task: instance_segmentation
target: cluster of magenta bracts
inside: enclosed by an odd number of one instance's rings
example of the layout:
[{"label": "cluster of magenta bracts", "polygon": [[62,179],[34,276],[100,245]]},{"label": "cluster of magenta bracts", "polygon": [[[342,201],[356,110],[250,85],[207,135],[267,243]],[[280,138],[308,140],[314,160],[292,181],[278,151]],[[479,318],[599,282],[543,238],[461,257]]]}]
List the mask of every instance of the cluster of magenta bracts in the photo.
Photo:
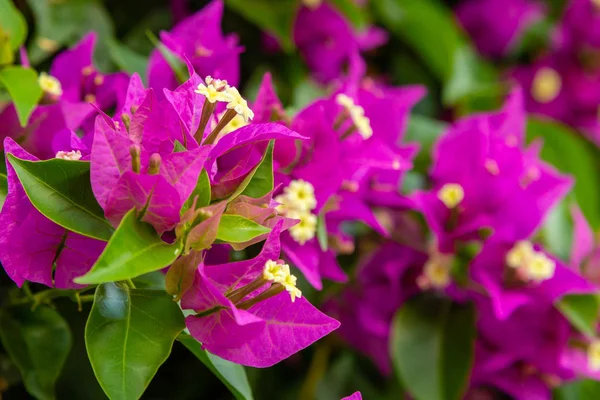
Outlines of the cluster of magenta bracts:
[{"label": "cluster of magenta bracts", "polygon": [[[598,287],[593,265],[596,250],[591,233],[579,211],[574,210],[577,225],[572,260],[567,264],[552,256],[533,240],[549,210],[566,195],[574,182],[538,159],[540,144],[524,145],[525,115],[523,93],[516,87],[500,112],[469,117],[456,122],[441,136],[433,150],[429,189],[401,196],[399,189],[404,173],[410,169],[418,146],[401,144],[411,108],[424,94],[422,87],[391,87],[366,75],[360,52],[385,41],[385,35],[373,28],[360,36],[327,4],[301,9],[296,22],[296,42],[319,80],[333,82],[330,93],[289,116],[276,95],[269,75],[265,75],[254,102],[249,105],[237,90],[240,47],[235,36],[223,36],[220,26],[223,3],[217,0],[161,37],[162,43],[188,67],[188,79],[182,83],[158,50],[151,57],[148,89],[137,75],[101,75],[92,64],[93,34],[55,59],[49,74],[39,78],[46,95],[26,128],[20,128],[12,106],[1,112],[0,123],[7,127],[4,152],[25,160],[60,158],[90,163],[92,190],[107,219],[116,227],[131,208],[167,242],[182,241],[182,255],[166,270],[167,289],[190,315],[185,319],[190,333],[211,353],[240,364],[261,367],[274,365],[336,329],[352,345],[372,359],[384,374],[391,371],[387,346],[392,316],[407,298],[424,291],[435,291],[458,302],[475,302],[479,314],[475,364],[470,387],[492,386],[521,399],[548,398],[552,385],[583,375],[600,377],[600,341],[577,334],[553,304],[565,294],[596,292]],[[9,193],[0,215],[0,261],[11,278],[20,286],[25,280],[66,289],[81,287],[72,280],[90,271],[106,243],[68,231],[45,217],[31,204],[11,164],[7,165]],[[349,280],[336,257],[356,251],[354,240],[344,227],[355,220],[370,227],[376,240],[362,252],[356,277],[324,306],[340,323],[309,304],[297,287],[293,269],[298,269],[312,286],[321,290],[324,279],[343,283]],[[243,243],[216,243],[216,231],[223,214],[240,215],[267,228],[270,232]],[[265,157],[272,153],[273,190],[257,198],[236,192]],[[229,252],[261,243],[257,257],[229,263]],[[210,180],[211,200],[202,205],[194,191],[203,173]],[[465,279],[457,279],[455,266],[467,265]],[[424,232],[415,215],[423,215],[429,231]],[[181,283],[175,288],[168,286],[171,279]]]},{"label": "cluster of magenta bracts", "polygon": [[[600,145],[600,65],[598,61],[600,54],[600,2],[593,0],[569,0],[558,22],[549,33],[550,39],[546,47],[533,56],[533,62],[525,65],[514,65],[508,68],[506,78],[521,85],[527,93],[525,106],[528,112],[546,116],[562,121],[580,130],[596,145]],[[499,59],[516,51],[527,31],[544,22],[547,12],[545,2],[534,0],[464,0],[458,7],[457,14],[461,22],[483,54]]]}]

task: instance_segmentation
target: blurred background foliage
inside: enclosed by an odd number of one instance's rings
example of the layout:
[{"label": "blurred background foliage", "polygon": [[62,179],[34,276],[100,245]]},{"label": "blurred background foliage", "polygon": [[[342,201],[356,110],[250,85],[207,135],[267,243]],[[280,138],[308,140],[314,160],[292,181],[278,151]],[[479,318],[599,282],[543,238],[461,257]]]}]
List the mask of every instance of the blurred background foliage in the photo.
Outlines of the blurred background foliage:
[{"label": "blurred background foliage", "polygon": [[[420,84],[428,88],[428,96],[416,106],[405,137],[406,142],[420,142],[421,150],[414,169],[404,184],[412,190],[425,184],[430,146],[448,122],[459,116],[497,108],[509,88],[501,79],[503,65],[480,57],[466,34],[458,25],[452,10],[456,0],[370,0],[364,12],[351,0],[331,0],[333,4],[359,29],[370,22],[386,28],[392,36],[387,44],[366,56],[369,72],[397,85]],[[13,0],[26,19],[21,29],[31,62],[37,70],[47,70],[54,54],[74,44],[87,32],[93,30],[100,34],[94,62],[105,72],[120,70],[140,73],[144,78],[148,56],[154,46],[148,36],[173,27],[170,1],[164,0]],[[310,76],[308,69],[294,47],[290,32],[300,0],[225,0],[226,10],[223,25],[225,31],[237,33],[245,50],[241,57],[243,93],[252,100],[265,71],[272,71],[281,100],[291,110],[297,110],[325,92]],[[398,399],[401,391],[398,381],[381,377],[371,362],[346,347],[334,334],[272,368],[262,370],[246,368],[255,399],[338,399],[358,389],[365,399]],[[531,118],[528,127],[528,140],[543,138],[545,145],[541,156],[559,169],[576,177],[575,189],[550,217],[541,233],[552,251],[565,258],[570,248],[572,225],[569,208],[570,203],[577,202],[594,228],[600,228],[600,166],[598,150],[570,128],[559,123]],[[178,341],[174,346],[172,355],[162,367],[144,395],[143,399],[231,399],[230,391]],[[79,311],[72,301],[55,302],[57,310],[68,322],[71,333],[72,347],[57,385],[57,399],[101,399],[106,398],[94,377],[85,349],[83,331],[89,305]],[[554,20],[560,16],[564,0],[548,0],[549,11],[547,19],[533,26],[505,62],[529,62],[548,39],[548,31]],[[3,350],[0,354],[0,388],[4,399],[26,399],[28,395],[20,384],[20,375]],[[556,394],[561,399],[600,398],[598,384],[584,382],[570,385]],[[314,301],[325,299],[336,287],[331,284],[318,294],[305,283],[301,290]],[[282,50],[277,52],[265,51],[263,30],[279,39]],[[202,0],[188,0],[187,5],[190,12],[201,9],[207,2]],[[56,332],[47,332],[33,325],[27,328],[51,341]],[[3,298],[9,297],[10,280],[4,275],[1,281]],[[8,9],[0,7],[0,14],[7,15]],[[346,265],[351,268],[355,260],[348,259]],[[4,7],[11,0],[0,0]]]}]

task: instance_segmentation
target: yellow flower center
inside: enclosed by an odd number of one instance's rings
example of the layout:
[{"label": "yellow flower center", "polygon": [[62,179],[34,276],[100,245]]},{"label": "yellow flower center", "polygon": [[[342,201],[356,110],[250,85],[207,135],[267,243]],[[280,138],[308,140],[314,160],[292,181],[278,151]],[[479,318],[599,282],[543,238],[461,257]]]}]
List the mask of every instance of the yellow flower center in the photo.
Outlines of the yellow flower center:
[{"label": "yellow flower center", "polygon": [[344,94],[338,94],[336,97],[336,103],[342,106],[347,111],[351,118],[353,123],[361,137],[366,140],[371,137],[373,133],[372,128],[370,124],[370,119],[364,115],[364,108],[360,106],[355,104],[354,100],[348,96]]},{"label": "yellow flower center", "polygon": [[263,279],[282,285],[290,295],[292,302],[294,302],[296,298],[300,298],[302,294],[300,290],[296,286],[297,278],[290,273],[289,265],[285,264],[279,264],[275,261],[269,259],[265,264],[263,271]]},{"label": "yellow flower center", "polygon": [[449,183],[443,185],[439,190],[437,196],[438,198],[447,208],[452,209],[456,207],[463,201],[464,197],[464,191],[463,187],[459,184],[453,183]]},{"label": "yellow flower center", "polygon": [[594,371],[600,371],[600,339],[594,339],[589,345],[587,351],[588,364],[590,369]]},{"label": "yellow flower center", "polygon": [[228,102],[227,109],[232,109],[239,115],[247,122],[254,118],[254,113],[249,107],[246,100],[241,96],[238,90],[234,87],[230,86],[225,89],[225,93]]},{"label": "yellow flower center", "polygon": [[442,289],[446,287],[450,284],[451,280],[450,272],[449,267],[434,257],[425,264],[423,273],[426,278],[429,285],[433,287],[438,289]]},{"label": "yellow flower center", "polygon": [[549,258],[544,254],[540,252],[536,252],[526,266],[524,270],[527,275],[532,281],[539,282],[552,278],[554,276],[555,268],[555,262]]},{"label": "yellow flower center", "polygon": [[520,268],[528,263],[535,253],[533,246],[530,241],[518,241],[513,247],[506,255],[506,262],[508,266],[515,269]]},{"label": "yellow flower center", "polygon": [[290,228],[290,234],[294,240],[302,245],[315,237],[316,233],[317,221],[317,217],[309,212],[305,211],[287,211],[287,218],[299,219],[301,221]]},{"label": "yellow flower center", "polygon": [[557,71],[552,68],[544,67],[539,70],[534,77],[532,84],[531,93],[535,100],[540,103],[548,103],[554,100],[560,92],[562,84],[561,78]]},{"label": "yellow flower center", "polygon": [[51,76],[44,72],[41,72],[38,78],[39,85],[43,91],[49,94],[56,96],[61,96],[63,92],[61,84],[56,78]]}]

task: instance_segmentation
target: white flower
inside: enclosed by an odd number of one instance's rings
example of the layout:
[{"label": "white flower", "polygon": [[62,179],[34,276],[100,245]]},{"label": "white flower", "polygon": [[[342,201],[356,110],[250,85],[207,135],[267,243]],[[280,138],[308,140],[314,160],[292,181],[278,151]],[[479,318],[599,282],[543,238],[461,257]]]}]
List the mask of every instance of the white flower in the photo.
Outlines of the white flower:
[{"label": "white flower", "polygon": [[230,86],[225,91],[228,100],[227,109],[233,109],[238,115],[242,116],[245,122],[254,119],[254,113],[249,107],[246,100],[241,96],[238,90],[234,87]]},{"label": "white flower", "polygon": [[38,78],[39,85],[43,91],[49,94],[57,96],[61,96],[63,92],[61,84],[59,80],[52,76],[44,72],[41,72]]},{"label": "white flower", "polygon": [[62,151],[58,151],[56,154],[55,158],[69,160],[80,160],[82,156],[81,152],[78,150],[74,151],[68,151],[70,152]]}]

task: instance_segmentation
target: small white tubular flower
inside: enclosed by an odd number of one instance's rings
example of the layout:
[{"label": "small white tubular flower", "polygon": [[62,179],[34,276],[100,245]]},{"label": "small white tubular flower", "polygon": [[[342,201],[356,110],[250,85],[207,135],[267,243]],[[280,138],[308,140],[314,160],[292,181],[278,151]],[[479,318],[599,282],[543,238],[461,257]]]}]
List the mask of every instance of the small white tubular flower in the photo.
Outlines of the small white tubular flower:
[{"label": "small white tubular flower", "polygon": [[428,284],[432,287],[438,289],[442,289],[446,287],[450,284],[451,280],[450,271],[448,266],[441,262],[438,258],[433,257],[433,258],[427,261],[424,267],[423,273],[425,277]]},{"label": "small white tubular flower", "polygon": [[281,284],[286,290],[289,294],[292,302],[295,302],[296,298],[300,298],[302,297],[302,293],[296,286],[297,279],[295,276],[288,273],[286,277],[281,281],[276,283]]},{"label": "small white tubular flower", "polygon": [[201,83],[196,87],[195,93],[202,95],[211,103],[220,102],[225,102],[229,101],[229,97],[227,94],[227,90],[228,86],[226,81],[222,80],[214,79],[208,75],[205,79],[205,84]]},{"label": "small white tubular flower", "polygon": [[206,76],[205,81],[206,85],[210,85],[214,87],[218,90],[224,90],[228,87],[229,87],[227,80],[215,79],[210,76]]},{"label": "small white tubular flower", "polygon": [[345,94],[340,93],[342,94],[337,94],[335,99],[337,104],[349,110],[350,109],[355,106],[354,100]]},{"label": "small white tubular flower", "polygon": [[[277,282],[285,278],[286,274],[289,274],[289,266],[286,264],[279,264],[275,261],[269,259],[265,264],[262,275],[264,279],[268,281]],[[288,267],[286,268],[282,267]]]},{"label": "small white tubular flower", "polygon": [[528,241],[518,241],[513,247],[506,255],[506,264],[510,267],[515,269],[520,268],[525,265],[531,260],[535,253],[532,243]]},{"label": "small white tubular flower", "polygon": [[41,89],[45,92],[51,95],[57,96],[61,96],[63,93],[62,87],[60,81],[54,77],[44,72],[41,72],[38,78],[38,83]]},{"label": "small white tubular flower", "polygon": [[316,206],[316,200],[314,192],[314,186],[309,182],[299,179],[297,180],[292,180],[288,186],[284,190],[284,198],[282,199],[287,209],[302,211],[312,211]]},{"label": "small white tubular flower", "polygon": [[335,99],[337,104],[345,108],[351,118],[353,123],[361,137],[366,140],[372,136],[373,132],[372,128],[370,124],[370,119],[365,116],[364,108],[360,106],[355,104],[354,100],[350,97],[344,94],[338,94]]},{"label": "small white tubular flower", "polygon": [[593,371],[600,371],[600,339],[595,338],[588,346],[587,351],[588,367]]},{"label": "small white tubular flower", "polygon": [[539,103],[548,103],[556,99],[561,90],[562,84],[561,76],[559,74],[555,69],[548,67],[544,67],[537,71],[532,82],[531,93],[532,97]]},{"label": "small white tubular flower", "polygon": [[439,190],[437,194],[438,199],[444,204],[447,208],[452,209],[456,207],[463,201],[464,197],[464,191],[463,187],[459,184],[453,183],[447,183],[442,186]]},{"label": "small white tubular flower", "polygon": [[62,151],[58,151],[56,154],[55,158],[69,160],[80,160],[82,156],[81,152],[78,150],[74,150],[76,151],[68,151],[70,152]]},{"label": "small white tubular flower", "polygon": [[317,222],[317,217],[309,212],[296,211],[292,211],[287,213],[287,217],[300,220],[300,222],[289,229],[290,234],[295,241],[302,245],[308,241],[314,238],[316,234]]},{"label": "small white tubular flower", "polygon": [[535,252],[531,258],[523,267],[524,271],[529,279],[536,282],[541,282],[551,278],[554,276],[556,266],[554,261],[541,252]]},{"label": "small white tubular flower", "polygon": [[254,115],[253,111],[249,107],[247,101],[242,97],[238,90],[234,87],[230,86],[225,91],[227,98],[228,103],[227,105],[227,109],[231,109],[233,110],[244,119],[245,123],[253,119]]}]

